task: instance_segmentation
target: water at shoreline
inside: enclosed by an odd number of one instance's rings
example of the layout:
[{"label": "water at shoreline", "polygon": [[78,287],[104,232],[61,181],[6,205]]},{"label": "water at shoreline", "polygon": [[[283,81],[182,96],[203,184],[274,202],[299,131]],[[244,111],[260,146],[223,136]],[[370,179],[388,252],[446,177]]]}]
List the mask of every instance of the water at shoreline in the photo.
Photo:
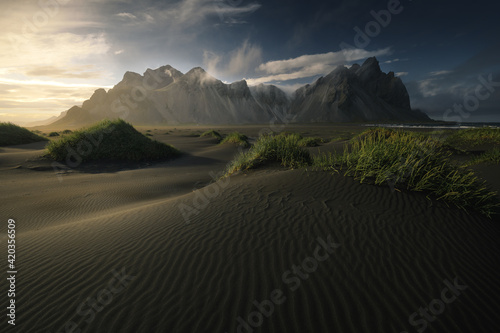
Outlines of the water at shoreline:
[{"label": "water at shoreline", "polygon": [[441,123],[437,124],[431,124],[427,123],[423,124],[365,124],[361,126],[374,127],[397,128],[402,128],[425,129],[457,129],[480,128],[486,127],[495,128],[500,128],[500,123],[496,122],[486,123],[488,122],[480,122],[476,123],[455,123],[445,124]]}]

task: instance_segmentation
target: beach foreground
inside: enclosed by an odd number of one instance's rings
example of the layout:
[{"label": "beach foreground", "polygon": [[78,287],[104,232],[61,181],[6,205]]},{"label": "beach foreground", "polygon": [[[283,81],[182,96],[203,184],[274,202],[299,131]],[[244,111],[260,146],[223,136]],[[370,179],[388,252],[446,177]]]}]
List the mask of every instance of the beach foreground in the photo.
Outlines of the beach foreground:
[{"label": "beach foreground", "polygon": [[[3,222],[0,229],[3,253],[7,253],[7,219],[16,221],[17,274],[15,326],[9,325],[4,314],[1,332],[347,332],[493,332],[500,330],[498,319],[500,289],[496,272],[500,271],[500,225],[497,218],[490,219],[475,212],[467,212],[430,199],[424,194],[365,184],[339,174],[310,170],[285,170],[275,165],[237,174],[217,181],[228,163],[242,149],[232,144],[218,145],[213,138],[191,135],[207,129],[188,128],[147,129],[156,140],[167,142],[183,152],[183,156],[171,161],[133,164],[91,163],[71,170],[54,172],[49,162],[35,158],[43,152],[44,143],[0,148],[0,179]],[[311,136],[339,136],[337,140],[309,150],[338,151],[349,135],[364,130],[359,126],[333,128],[303,125],[289,128]],[[499,190],[495,176],[498,166],[479,166],[478,170],[494,190]],[[261,127],[222,128],[222,132],[237,130],[254,139]],[[2,279],[1,290],[9,290],[8,280]],[[2,292],[2,304],[7,304],[7,294]]]}]

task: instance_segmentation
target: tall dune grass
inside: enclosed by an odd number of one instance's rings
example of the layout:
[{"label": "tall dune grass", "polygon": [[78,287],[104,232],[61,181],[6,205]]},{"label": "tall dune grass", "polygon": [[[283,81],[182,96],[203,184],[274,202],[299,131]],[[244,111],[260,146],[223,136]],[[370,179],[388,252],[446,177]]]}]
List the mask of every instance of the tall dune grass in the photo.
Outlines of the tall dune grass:
[{"label": "tall dune grass", "polygon": [[456,148],[461,149],[469,149],[479,145],[487,144],[500,145],[500,128],[474,128],[470,129],[459,130],[455,132],[446,138],[444,142],[449,145]]},{"label": "tall dune grass", "polygon": [[222,137],[220,133],[214,130],[210,130],[205,132],[198,136],[202,137],[209,136],[210,136],[218,140],[219,142],[222,138]]},{"label": "tall dune grass", "polygon": [[232,132],[223,138],[220,144],[228,143],[232,143],[237,144],[247,149],[250,145],[248,141],[248,137],[238,132]]},{"label": "tall dune grass", "polygon": [[312,159],[310,153],[306,150],[299,146],[299,142],[302,138],[298,135],[267,135],[261,136],[249,150],[238,154],[234,160],[230,163],[226,169],[225,175],[227,176],[239,171],[255,168],[263,164],[278,163],[284,167],[293,169],[302,167],[312,164]]},{"label": "tall dune grass", "polygon": [[470,166],[480,164],[500,164],[500,148],[494,148],[490,150],[485,152],[480,155],[475,157],[471,160],[465,163],[464,166]]},{"label": "tall dune grass", "polygon": [[384,185],[388,184],[396,188],[425,192],[434,195],[437,199],[464,209],[474,209],[490,217],[500,205],[496,193],[488,190],[484,182],[480,181],[473,172],[465,167],[454,165],[449,159],[450,154],[444,147],[442,143],[429,137],[413,133],[382,129],[375,129],[362,133],[358,139],[353,140],[349,148],[344,150],[343,154],[333,155],[321,155],[315,158],[314,165],[324,170],[333,171],[342,171],[345,175],[353,177],[361,182],[369,182],[378,185]]}]

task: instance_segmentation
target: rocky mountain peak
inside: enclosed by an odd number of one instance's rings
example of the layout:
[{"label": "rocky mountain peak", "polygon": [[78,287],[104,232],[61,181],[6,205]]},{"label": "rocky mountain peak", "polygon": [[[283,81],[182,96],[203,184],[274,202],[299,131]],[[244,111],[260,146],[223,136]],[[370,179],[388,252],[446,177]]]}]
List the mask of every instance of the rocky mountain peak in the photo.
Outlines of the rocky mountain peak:
[{"label": "rocky mountain peak", "polygon": [[231,88],[232,89],[240,91],[246,90],[248,89],[248,85],[246,80],[242,80],[234,82],[229,85]]},{"label": "rocky mountain peak", "polygon": [[355,72],[359,79],[364,82],[368,82],[373,80],[375,79],[383,73],[380,68],[378,60],[374,57],[371,57],[366,60],[359,68],[357,68]]},{"label": "rocky mountain peak", "polygon": [[221,81],[212,76],[203,69],[204,68],[199,67],[195,67],[188,72],[183,76],[182,75],[181,80],[185,82],[187,84],[200,85],[204,85],[208,83],[222,83]]},{"label": "rocky mountain peak", "polygon": [[133,123],[149,124],[166,123],[232,124],[255,123],[265,123],[273,119],[301,122],[352,122],[375,121],[428,121],[429,119],[424,113],[411,110],[408,93],[402,81],[391,72],[386,74],[381,71],[378,60],[373,57],[366,60],[362,65],[355,64],[348,68],[340,65],[327,75],[296,90],[290,97],[276,86],[262,84],[250,87],[245,80],[226,84],[207,73],[202,67],[195,67],[185,74],[168,65],[153,69],[147,69],[143,75],[132,72],[126,72],[121,82],[107,92],[103,89],[96,90],[89,100],[85,101],[81,108],[73,107],[53,124],[79,124],[83,125],[106,118],[113,118],[119,116]]},{"label": "rocky mountain peak", "polygon": [[82,107],[83,109],[90,110],[96,106],[104,102],[105,98],[106,100],[107,93],[104,89],[100,88],[96,90],[95,91],[93,95],[92,95],[90,99],[83,102]]},{"label": "rocky mountain peak", "polygon": [[184,74],[173,67],[169,65],[165,65],[158,68],[154,70],[149,69],[144,73],[144,77],[149,71],[151,71],[161,76],[167,76],[173,78],[174,80],[183,76]]},{"label": "rocky mountain peak", "polygon": [[128,71],[124,74],[122,81],[123,82],[133,82],[142,79],[142,76],[139,74],[134,72]]},{"label": "rocky mountain peak", "polygon": [[356,121],[393,120],[405,121],[412,120],[425,121],[429,119],[425,114],[411,110],[408,92],[402,81],[391,72],[387,74],[381,71],[379,63],[375,57],[370,57],[362,65],[354,64],[348,69],[342,66],[338,67],[325,77],[321,77],[311,85],[303,87],[296,91],[291,109],[292,113],[296,114],[296,120],[301,122],[308,121]]}]

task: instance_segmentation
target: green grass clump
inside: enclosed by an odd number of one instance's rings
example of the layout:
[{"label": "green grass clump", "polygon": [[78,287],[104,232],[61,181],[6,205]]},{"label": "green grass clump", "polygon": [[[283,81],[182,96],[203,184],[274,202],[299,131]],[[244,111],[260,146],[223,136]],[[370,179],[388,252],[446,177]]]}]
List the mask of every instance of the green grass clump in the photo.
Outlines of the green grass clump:
[{"label": "green grass clump", "polygon": [[32,132],[27,129],[14,124],[13,123],[1,122],[0,125],[0,146],[17,145],[43,141],[47,141],[47,138],[38,135]]},{"label": "green grass clump", "polygon": [[264,164],[273,163],[278,163],[282,166],[288,168],[299,168],[312,164],[312,159],[310,153],[306,150],[299,146],[300,136],[295,134],[289,135],[280,134],[276,136],[272,135],[267,135],[261,136],[249,150],[245,152],[241,152],[228,166],[225,173],[226,177],[238,171],[252,169]]},{"label": "green grass clump", "polygon": [[210,130],[205,132],[198,136],[200,137],[211,136],[217,139],[218,141],[222,140],[222,137],[220,133],[214,130]]},{"label": "green grass clump", "polygon": [[321,138],[317,137],[305,137],[301,139],[300,139],[298,143],[300,147],[316,147],[325,141]]},{"label": "green grass clump", "polygon": [[431,138],[413,133],[383,129],[375,129],[363,133],[352,143],[349,150],[345,149],[343,154],[322,155],[314,159],[314,165],[324,170],[345,170],[345,175],[352,176],[362,182],[368,181],[378,185],[388,184],[396,188],[403,188],[415,191],[424,191],[432,194],[439,199],[463,209],[474,209],[488,216],[492,215],[499,203],[496,193],[488,190],[483,182],[478,179],[471,170],[451,164],[449,160],[449,154],[440,142]]},{"label": "green grass clump", "polygon": [[342,165],[340,163],[340,158],[337,154],[329,153],[322,153],[324,154],[320,154],[313,157],[313,165],[315,168],[319,168],[320,170],[327,171],[339,172]]},{"label": "green grass clump", "polygon": [[346,141],[350,140],[356,136],[356,133],[354,132],[342,132],[338,131],[340,132],[335,132],[335,136],[331,137],[330,140],[332,142],[342,141]]},{"label": "green grass clump", "polygon": [[270,132],[263,135],[272,136],[292,136],[297,139],[299,147],[316,147],[320,145],[322,143],[326,143],[324,142],[326,141],[319,137],[305,137],[301,134],[288,131],[283,131],[285,132],[278,133],[274,131],[270,131]]},{"label": "green grass clump", "polygon": [[69,134],[73,133],[73,131],[68,129],[64,130],[63,129],[62,134]]},{"label": "green grass clump", "polygon": [[248,137],[238,132],[232,132],[223,138],[220,144],[228,143],[232,143],[237,144],[245,148],[249,147],[250,145],[248,141]]},{"label": "green grass clump", "polygon": [[470,166],[483,163],[490,164],[500,164],[500,149],[498,148],[494,148],[491,150],[487,151],[484,153],[474,158],[470,161],[466,163],[465,162],[465,166]]},{"label": "green grass clump", "polygon": [[167,159],[180,155],[180,152],[172,146],[150,139],[139,132],[130,124],[120,119],[116,120],[104,120],[88,128],[82,129],[74,132],[57,140],[51,142],[47,145],[47,149],[50,156],[56,160],[61,161],[66,160],[72,151],[78,155],[82,161],[111,160],[136,161]]},{"label": "green grass clump", "polygon": [[48,136],[50,137],[54,137],[59,136],[61,135],[57,132],[50,132]]},{"label": "green grass clump", "polygon": [[470,129],[458,130],[446,138],[444,141],[447,144],[458,149],[469,149],[479,145],[486,144],[495,144],[500,145],[500,128],[474,128]]},{"label": "green grass clump", "polygon": [[386,138],[386,139],[396,134],[402,132],[393,129],[381,127],[378,127],[366,130],[355,136],[352,138],[360,140],[368,138]]}]

